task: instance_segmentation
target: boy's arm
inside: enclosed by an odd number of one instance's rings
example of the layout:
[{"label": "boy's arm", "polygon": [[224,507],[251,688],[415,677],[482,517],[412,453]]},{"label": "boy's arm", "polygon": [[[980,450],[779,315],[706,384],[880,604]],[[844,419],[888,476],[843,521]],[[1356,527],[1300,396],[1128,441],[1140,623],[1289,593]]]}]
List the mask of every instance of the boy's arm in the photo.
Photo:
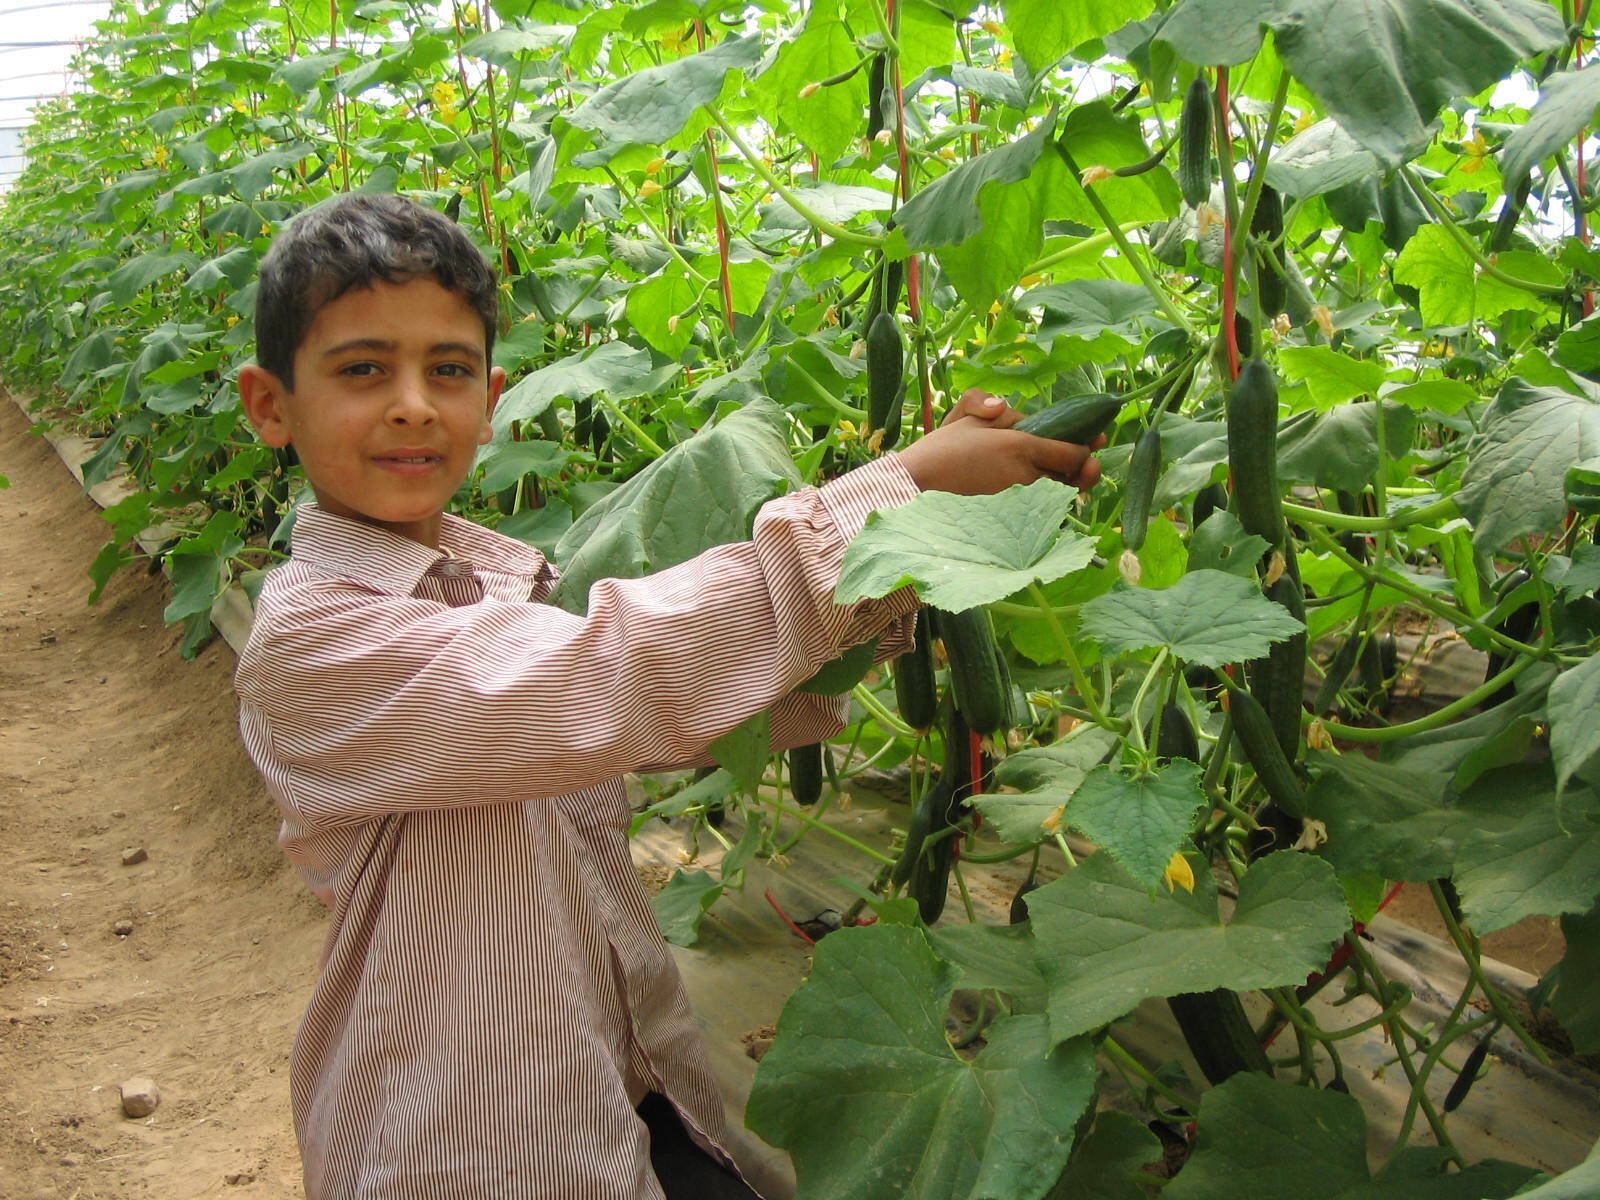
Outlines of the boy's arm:
[{"label": "boy's arm", "polygon": [[832,600],[845,547],[873,509],[906,503],[920,488],[989,493],[1049,475],[1089,487],[1099,472],[1088,448],[1050,441],[1011,429],[1021,415],[975,390],[963,396],[943,426],[908,447],[831,482],[772,501],[759,512],[751,541],[720,547],[645,579],[596,583],[585,618],[546,605],[489,601],[453,607],[425,599],[377,594],[349,585],[305,583],[280,595],[269,576],[254,633],[235,675],[247,745],[288,815],[302,825],[356,822],[396,812],[559,796],[654,762],[690,760],[753,713],[768,708],[837,654],[914,611],[917,601],[907,588],[886,599],[841,606]]},{"label": "boy's arm", "polygon": [[918,489],[893,455],[816,489],[806,489],[763,506],[749,542],[715,548],[684,564],[640,580],[601,580],[591,591],[588,616],[581,618],[547,605],[489,602],[453,607],[417,598],[377,595],[350,587],[307,587],[263,606],[258,634],[241,661],[237,689],[253,720],[268,731],[261,765],[302,821],[331,825],[400,811],[552,796],[578,790],[652,762],[690,760],[752,713],[771,706],[825,662],[915,610],[909,589],[887,600],[840,606],[831,599],[845,545],[872,510],[912,499]]}]

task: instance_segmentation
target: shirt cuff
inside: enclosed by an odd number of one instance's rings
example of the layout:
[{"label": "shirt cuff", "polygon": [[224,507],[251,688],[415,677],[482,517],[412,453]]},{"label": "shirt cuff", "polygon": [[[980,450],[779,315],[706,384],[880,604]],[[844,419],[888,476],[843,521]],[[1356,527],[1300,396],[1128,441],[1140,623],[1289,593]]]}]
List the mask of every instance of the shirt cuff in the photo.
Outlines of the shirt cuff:
[{"label": "shirt cuff", "polygon": [[819,496],[845,541],[851,540],[864,526],[867,518],[873,511],[903,505],[920,494],[920,490],[902,463],[898,453],[890,452],[865,465],[852,470],[819,488]]}]

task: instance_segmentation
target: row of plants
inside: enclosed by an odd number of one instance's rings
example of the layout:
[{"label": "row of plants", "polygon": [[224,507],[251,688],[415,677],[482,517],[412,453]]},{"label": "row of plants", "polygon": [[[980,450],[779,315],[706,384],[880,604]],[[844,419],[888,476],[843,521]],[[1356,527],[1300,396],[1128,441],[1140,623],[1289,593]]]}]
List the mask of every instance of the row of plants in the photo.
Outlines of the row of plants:
[{"label": "row of plants", "polygon": [[[1600,1189],[1600,1156],[1547,1180],[1532,1166],[1471,1159],[1449,1119],[1502,1046],[1548,1056],[1532,1012],[1582,1053],[1600,1053],[1600,672],[1591,653],[1600,630],[1600,388],[1585,130],[1600,99],[1586,0],[1282,5],[1276,0],[718,3],[118,1],[77,63],[84,90],[39,110],[25,172],[0,207],[4,377],[54,422],[103,439],[87,477],[127,479],[91,592],[125,567],[166,568],[186,655],[206,642],[214,598],[284,557],[299,489],[293,460],[253,441],[231,383],[250,353],[254,269],[276,229],[309,204],[346,189],[401,190],[435,203],[468,228],[501,269],[505,322],[495,355],[512,379],[459,510],[546,550],[564,570],[554,601],[579,612],[594,578],[643,574],[745,534],[757,506],[914,439],[968,386],[1004,394],[1046,433],[1081,440],[1106,431],[1105,481],[1087,494],[1047,481],[983,499],[933,494],[874,519],[847,552],[841,603],[915,584],[925,608],[916,650],[875,671],[864,647],[805,686],[851,696],[851,724],[834,744],[772,756],[761,717],[714,746],[721,768],[659,790],[640,823],[670,816],[725,850],[717,868],[680,871],[657,903],[668,936],[691,942],[718,897],[798,835],[832,839],[859,864],[855,901],[786,1008],[748,1106],[750,1127],[794,1156],[803,1197],[1181,1198],[1590,1196]],[[1444,1020],[1428,1021],[1359,935],[1399,882],[1431,893],[1467,979]],[[1483,685],[1421,716],[1388,721],[1399,625],[1422,617],[1488,655]],[[1490,981],[1477,939],[1529,917],[1559,918],[1567,954],[1525,1004]],[[1380,1032],[1411,1089],[1394,1138],[1374,1163],[1340,1044]],[[903,766],[914,790],[903,833],[888,849],[850,840],[822,814],[864,770]],[[1149,999],[1167,1000],[1199,1071],[1142,1063],[1119,1044],[1116,1025]],[[1031,864],[1008,926],[978,921],[962,867],[1013,860]],[[1108,1070],[1134,1084],[1141,1120],[1097,1105]],[[952,1040],[944,1020],[954,991],[981,994],[980,1020]],[[1354,1002],[1341,1026],[1310,1001],[1331,986]],[[1166,1147],[1183,1163],[1170,1180],[1144,1171]]]}]

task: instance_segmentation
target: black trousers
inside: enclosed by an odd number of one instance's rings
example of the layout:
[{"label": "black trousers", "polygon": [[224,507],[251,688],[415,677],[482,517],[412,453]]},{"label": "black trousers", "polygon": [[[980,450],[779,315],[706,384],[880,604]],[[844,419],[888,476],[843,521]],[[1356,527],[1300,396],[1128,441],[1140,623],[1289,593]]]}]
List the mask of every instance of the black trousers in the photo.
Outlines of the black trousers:
[{"label": "black trousers", "polygon": [[651,1139],[651,1164],[668,1200],[761,1200],[757,1194],[692,1141],[669,1101],[657,1093],[650,1093],[638,1106],[637,1111],[648,1127]]}]

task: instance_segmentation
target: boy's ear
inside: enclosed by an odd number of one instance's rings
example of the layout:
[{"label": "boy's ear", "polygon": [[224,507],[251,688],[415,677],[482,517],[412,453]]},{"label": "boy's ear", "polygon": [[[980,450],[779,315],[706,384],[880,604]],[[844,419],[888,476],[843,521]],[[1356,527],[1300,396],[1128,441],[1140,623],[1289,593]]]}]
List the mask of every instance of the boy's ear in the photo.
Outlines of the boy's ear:
[{"label": "boy's ear", "polygon": [[488,444],[493,438],[492,416],[506,380],[506,371],[500,367],[492,367],[487,382],[487,401],[478,444],[483,445]]},{"label": "boy's ear", "polygon": [[269,446],[281,448],[290,444],[292,432],[283,400],[290,393],[276,374],[257,365],[251,364],[239,368],[238,383],[241,405],[263,443]]}]

